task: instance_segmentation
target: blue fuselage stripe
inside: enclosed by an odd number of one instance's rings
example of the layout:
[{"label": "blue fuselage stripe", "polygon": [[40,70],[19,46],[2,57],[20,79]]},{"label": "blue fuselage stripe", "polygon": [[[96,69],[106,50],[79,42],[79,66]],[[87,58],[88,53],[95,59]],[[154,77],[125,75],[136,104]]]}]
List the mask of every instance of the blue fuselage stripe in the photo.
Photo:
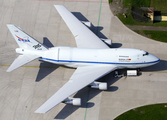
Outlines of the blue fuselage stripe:
[{"label": "blue fuselage stripe", "polygon": [[46,58],[42,58],[40,59],[45,60],[57,62],[62,62],[75,63],[88,63],[101,64],[117,64],[121,65],[119,64],[124,65],[132,65],[145,64],[150,64],[159,62],[160,60],[150,62],[138,63],[121,63],[107,62],[100,62],[86,61],[76,61],[62,60],[58,60]]}]

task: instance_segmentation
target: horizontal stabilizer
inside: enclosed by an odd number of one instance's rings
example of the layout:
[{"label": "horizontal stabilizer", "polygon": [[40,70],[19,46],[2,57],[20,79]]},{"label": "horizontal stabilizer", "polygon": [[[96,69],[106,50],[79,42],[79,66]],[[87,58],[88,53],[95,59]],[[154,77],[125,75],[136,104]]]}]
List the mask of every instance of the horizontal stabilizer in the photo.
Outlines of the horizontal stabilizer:
[{"label": "horizontal stabilizer", "polygon": [[8,72],[10,72],[22,66],[23,65],[24,65],[40,57],[41,56],[35,55],[19,55],[19,57],[14,60],[14,61],[10,66],[7,71]]}]

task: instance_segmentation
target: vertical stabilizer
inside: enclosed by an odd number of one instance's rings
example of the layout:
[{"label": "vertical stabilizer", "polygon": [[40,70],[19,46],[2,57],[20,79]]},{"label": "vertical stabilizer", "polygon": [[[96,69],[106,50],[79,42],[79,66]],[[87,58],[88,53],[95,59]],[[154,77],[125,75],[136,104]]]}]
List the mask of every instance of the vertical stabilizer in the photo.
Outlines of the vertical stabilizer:
[{"label": "vertical stabilizer", "polygon": [[39,50],[43,51],[48,50],[48,48],[42,44],[41,43],[30,36],[21,29],[13,25],[9,24],[7,26],[13,36],[20,48],[22,48],[32,50]]}]

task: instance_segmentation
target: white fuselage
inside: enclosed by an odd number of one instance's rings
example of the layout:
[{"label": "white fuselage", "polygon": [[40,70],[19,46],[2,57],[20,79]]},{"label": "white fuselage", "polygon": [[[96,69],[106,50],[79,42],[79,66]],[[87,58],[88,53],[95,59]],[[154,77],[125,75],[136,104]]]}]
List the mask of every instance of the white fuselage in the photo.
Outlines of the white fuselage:
[{"label": "white fuselage", "polygon": [[46,51],[42,54],[41,60],[57,64],[66,65],[64,66],[72,67],[76,68],[80,66],[85,66],[101,64],[111,64],[115,65],[119,68],[121,69],[124,68],[140,68],[149,66],[157,63],[158,61],[159,63],[159,58],[142,50],[136,49],[124,48],[114,49],[94,49],[66,47],[53,47]]}]

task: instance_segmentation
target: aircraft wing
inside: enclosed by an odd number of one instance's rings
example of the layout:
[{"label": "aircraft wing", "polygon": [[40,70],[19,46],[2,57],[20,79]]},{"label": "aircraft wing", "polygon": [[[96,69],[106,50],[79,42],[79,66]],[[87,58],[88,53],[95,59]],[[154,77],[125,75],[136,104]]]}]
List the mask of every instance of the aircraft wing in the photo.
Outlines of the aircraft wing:
[{"label": "aircraft wing", "polygon": [[75,38],[77,45],[77,47],[88,48],[110,48],[98,37],[89,29],[80,21],[69,11],[62,5],[54,5],[57,10],[65,22]]},{"label": "aircraft wing", "polygon": [[57,105],[63,101],[68,97],[75,93],[86,86],[90,84],[94,81],[107,74],[112,71],[116,69],[116,66],[112,65],[100,65],[96,66],[80,67],[79,66],[71,77],[69,81],[61,88],[49,99],[39,108],[34,112],[37,113],[45,113],[47,112]]}]

